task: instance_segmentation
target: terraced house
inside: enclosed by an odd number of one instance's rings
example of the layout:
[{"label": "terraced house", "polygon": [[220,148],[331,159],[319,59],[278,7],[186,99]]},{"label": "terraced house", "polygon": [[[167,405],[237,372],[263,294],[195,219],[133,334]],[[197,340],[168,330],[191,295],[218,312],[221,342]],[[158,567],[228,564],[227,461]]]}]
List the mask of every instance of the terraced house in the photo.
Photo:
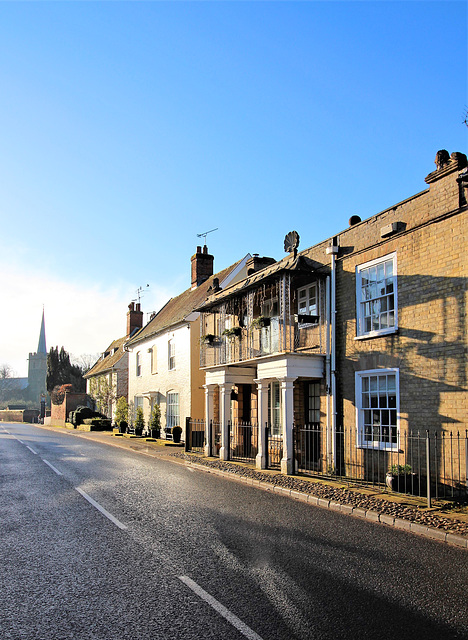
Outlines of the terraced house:
[{"label": "terraced house", "polygon": [[126,319],[126,335],[112,342],[101,355],[99,359],[84,376],[87,382],[87,393],[95,402],[97,410],[113,419],[118,398],[123,397],[128,400],[128,352],[124,349],[125,342],[143,327],[143,314],[139,303],[130,302]]},{"label": "terraced house", "polygon": [[[202,336],[208,336],[201,348],[201,366],[205,374],[206,453],[226,459],[255,460],[258,467],[279,466],[286,474],[298,469],[381,481],[392,466],[447,477],[446,465],[452,465],[451,483],[459,489],[466,483],[466,453],[459,436],[465,434],[467,409],[466,370],[467,160],[465,154],[439,151],[436,158],[437,168],[424,179],[429,188],[363,221],[355,214],[344,231],[298,253],[298,233],[289,233],[284,240],[288,256],[272,264],[253,259],[248,277],[212,293],[200,307]],[[430,458],[425,457],[426,430],[430,432]]]},{"label": "terraced house", "polygon": [[154,405],[159,404],[161,411],[161,428],[169,437],[173,426],[181,426],[185,436],[185,418],[190,417],[203,417],[204,402],[203,375],[199,368],[200,348],[200,314],[194,310],[205,300],[209,292],[221,286],[227,286],[245,275],[245,266],[250,255],[216,274],[213,274],[214,256],[208,253],[207,245],[199,247],[191,259],[191,287],[179,295],[171,299],[167,303],[145,326],[126,342],[125,347],[129,356],[128,370],[129,400],[135,412],[137,408],[142,408],[147,425]]}]

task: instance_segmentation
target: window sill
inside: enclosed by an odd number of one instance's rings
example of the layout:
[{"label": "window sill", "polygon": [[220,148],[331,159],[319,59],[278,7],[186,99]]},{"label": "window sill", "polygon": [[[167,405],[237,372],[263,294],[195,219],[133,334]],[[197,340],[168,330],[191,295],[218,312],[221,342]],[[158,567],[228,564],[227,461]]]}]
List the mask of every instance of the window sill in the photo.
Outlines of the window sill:
[{"label": "window sill", "polygon": [[389,329],[383,330],[376,332],[372,332],[353,337],[355,341],[377,338],[393,334],[398,333],[398,327],[397,327]]},{"label": "window sill", "polygon": [[357,445],[357,449],[365,450],[380,451],[387,451],[395,453],[403,453],[403,452],[398,445],[392,445],[390,446],[382,443],[380,444],[372,444],[374,443],[364,444],[360,443]]}]

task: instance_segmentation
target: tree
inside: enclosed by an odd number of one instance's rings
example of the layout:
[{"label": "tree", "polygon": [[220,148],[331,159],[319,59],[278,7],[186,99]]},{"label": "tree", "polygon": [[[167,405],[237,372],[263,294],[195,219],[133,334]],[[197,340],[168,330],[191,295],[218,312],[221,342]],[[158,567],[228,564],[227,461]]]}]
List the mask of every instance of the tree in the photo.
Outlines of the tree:
[{"label": "tree", "polygon": [[116,397],[115,391],[115,387],[109,379],[108,375],[102,375],[100,376],[92,377],[90,380],[90,394],[95,400],[98,406],[99,410],[107,415],[111,418],[111,406]]},{"label": "tree", "polygon": [[93,354],[83,354],[76,356],[70,353],[70,360],[73,365],[77,365],[81,370],[83,374],[89,371],[100,358],[101,354],[97,353]]},{"label": "tree", "polygon": [[0,379],[4,380],[5,379],[9,378],[13,378],[15,373],[10,365],[6,363],[4,363],[0,365]]},{"label": "tree", "polygon": [[82,372],[79,366],[71,364],[69,355],[62,346],[59,352],[58,346],[51,348],[47,358],[47,369],[46,384],[47,390],[50,394],[56,386],[61,386],[65,384],[71,384],[74,392],[84,392],[86,389],[86,383],[83,377]]}]

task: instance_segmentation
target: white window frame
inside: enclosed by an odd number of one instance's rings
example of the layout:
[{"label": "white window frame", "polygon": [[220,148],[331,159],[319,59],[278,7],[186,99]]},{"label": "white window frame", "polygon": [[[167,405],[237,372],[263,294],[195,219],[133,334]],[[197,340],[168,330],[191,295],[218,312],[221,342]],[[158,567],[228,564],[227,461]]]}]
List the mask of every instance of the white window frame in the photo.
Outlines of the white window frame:
[{"label": "white window frame", "polygon": [[136,376],[139,377],[142,375],[141,353],[140,351],[139,351],[137,352],[136,353],[136,366],[135,370],[136,372]]},{"label": "white window frame", "polygon": [[[297,311],[298,315],[314,315],[319,317],[319,288],[317,282],[313,282],[303,287],[297,288]],[[302,292],[305,292],[305,300],[306,312],[304,313],[300,311],[300,300]],[[315,289],[315,304],[311,306],[310,301],[310,289]],[[313,323],[301,323],[298,328],[304,328],[308,327],[313,326]]]},{"label": "white window frame", "polygon": [[[355,339],[362,339],[395,333],[398,329],[398,307],[397,284],[397,254],[395,252],[382,257],[357,266],[356,267],[356,312],[357,316],[356,329],[357,334]],[[363,274],[366,270],[392,262],[392,275],[385,278],[385,290],[377,291],[379,281],[375,280],[376,295],[372,297],[372,292],[369,285],[367,290],[370,297],[364,300],[363,293],[367,284],[363,281]],[[377,329],[365,328],[366,318],[372,317],[368,315],[374,305],[376,312],[373,317],[379,319],[379,325],[385,317],[388,319],[393,311],[393,325],[380,327]],[[393,295],[393,310],[387,308],[383,310],[380,308],[383,303],[388,308],[388,301]],[[389,286],[393,287],[393,291],[387,292]]]},{"label": "white window frame", "polygon": [[176,369],[176,356],[175,343],[174,339],[170,339],[168,342],[168,370],[171,371]]},{"label": "white window frame", "polygon": [[[355,373],[355,394],[357,441],[358,448],[394,451],[399,449],[400,437],[400,407],[399,372],[398,368],[359,371]],[[395,376],[395,389],[388,389],[388,376]],[[378,438],[369,437],[370,434],[374,435],[376,431],[380,432]],[[392,439],[392,427],[397,432]],[[376,378],[377,384],[370,385]],[[382,383],[385,377],[385,385]]]},{"label": "white window frame", "polygon": [[[175,426],[180,426],[180,400],[178,392],[167,392],[166,409],[166,427],[171,428]],[[176,409],[174,412],[174,408]]]},{"label": "white window frame", "polygon": [[150,353],[151,367],[151,374],[156,374],[157,372],[157,349],[156,345],[152,345],[154,346],[149,349]]}]

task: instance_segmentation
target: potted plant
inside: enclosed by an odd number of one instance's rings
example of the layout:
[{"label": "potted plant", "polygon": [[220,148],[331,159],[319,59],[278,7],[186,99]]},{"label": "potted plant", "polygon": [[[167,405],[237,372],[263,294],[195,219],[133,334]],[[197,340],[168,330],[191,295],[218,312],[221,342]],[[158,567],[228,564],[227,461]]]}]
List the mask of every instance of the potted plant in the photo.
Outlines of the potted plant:
[{"label": "potted plant", "polygon": [[237,326],[229,329],[225,329],[222,334],[224,336],[230,337],[241,336],[242,331],[241,327]]},{"label": "potted plant", "polygon": [[149,424],[151,431],[151,438],[159,438],[160,436],[161,416],[161,412],[159,404],[155,404],[152,411]]},{"label": "potted plant", "polygon": [[259,317],[253,319],[251,324],[251,328],[255,328],[260,329],[271,326],[270,325],[270,318],[265,316],[257,316]]},{"label": "potted plant", "polygon": [[180,443],[181,439],[182,429],[180,426],[174,426],[171,431],[174,444],[175,443]]},{"label": "potted plant", "polygon": [[136,418],[134,426],[136,436],[141,436],[145,425],[143,411],[144,410],[140,407],[137,408]]},{"label": "potted plant", "polygon": [[416,474],[411,472],[411,465],[407,464],[402,465],[398,464],[393,464],[386,475],[386,485],[393,491],[409,493],[411,491],[413,479]]},{"label": "potted plant", "polygon": [[120,433],[126,433],[128,426],[129,405],[125,397],[122,396],[118,398],[114,418],[116,424],[117,424]]},{"label": "potted plant", "polygon": [[212,345],[214,342],[216,336],[213,334],[205,334],[200,337],[200,343],[203,344]]}]

